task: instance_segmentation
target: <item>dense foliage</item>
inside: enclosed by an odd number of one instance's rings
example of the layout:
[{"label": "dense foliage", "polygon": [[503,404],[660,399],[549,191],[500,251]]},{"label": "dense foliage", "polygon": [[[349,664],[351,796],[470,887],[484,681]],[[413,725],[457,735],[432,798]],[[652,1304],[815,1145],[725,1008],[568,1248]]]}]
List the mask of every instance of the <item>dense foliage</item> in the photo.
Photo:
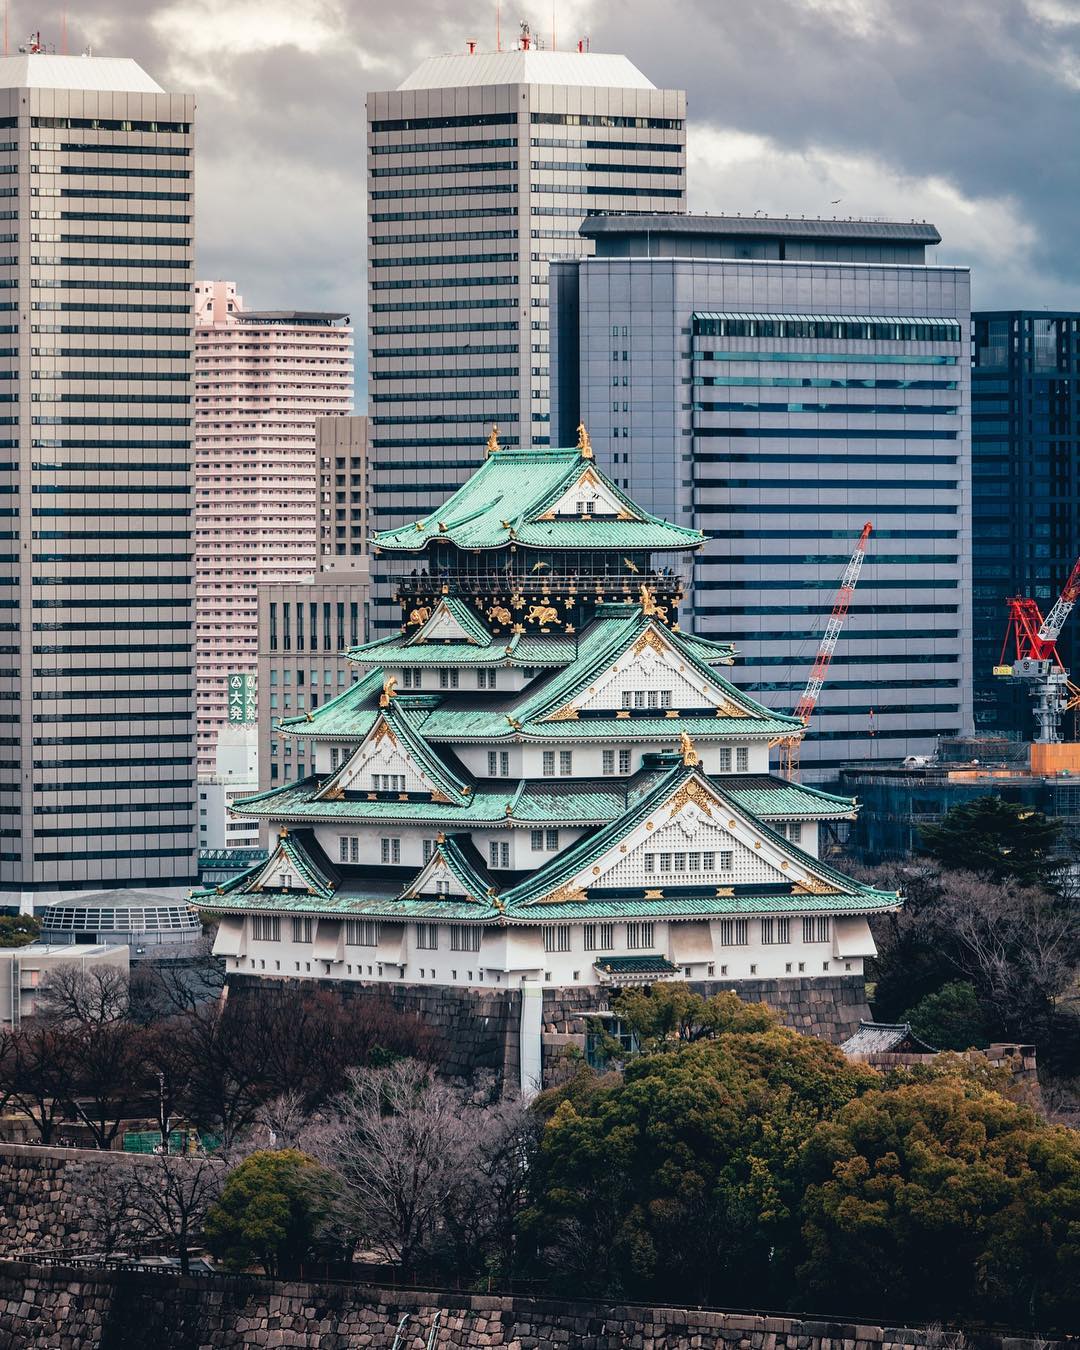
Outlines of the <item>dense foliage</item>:
[{"label": "dense foliage", "polygon": [[[786,1308],[827,1307],[844,1313],[905,1318],[993,1318],[1018,1324],[1074,1325],[1080,1314],[1080,1134],[1048,1123],[1001,1094],[1007,1079],[978,1057],[942,1056],[931,1068],[882,1074],[848,1062],[835,1048],[780,1028],[765,1009],[749,1008],[741,1018],[726,999],[703,1015],[716,1021],[715,1031],[688,1042],[676,1018],[670,1032],[618,1074],[599,1076],[583,1067],[571,1082],[539,1099],[547,1122],[531,1171],[529,1203],[520,1220],[531,1270],[567,1293]],[[673,987],[659,994],[652,1026],[685,1005],[685,992]],[[641,999],[636,995],[628,1014],[647,1026]]]},{"label": "dense foliage", "polygon": [[1052,884],[1060,865],[1058,846],[1062,832],[1061,822],[1032,809],[991,795],[981,797],[951,809],[939,825],[921,827],[922,846],[925,852],[949,869],[969,872],[998,881],[1012,880],[1026,886]]},{"label": "dense foliage", "polygon": [[315,1161],[295,1148],[253,1152],[228,1174],[220,1197],[207,1213],[204,1230],[210,1249],[229,1270],[246,1270],[257,1262],[267,1275],[285,1277],[299,1273],[302,1262],[314,1255],[319,1231],[327,1214],[331,1179]]},{"label": "dense foliage", "polygon": [[0,948],[20,947],[30,944],[39,937],[41,929],[40,921],[30,915],[0,915]]}]

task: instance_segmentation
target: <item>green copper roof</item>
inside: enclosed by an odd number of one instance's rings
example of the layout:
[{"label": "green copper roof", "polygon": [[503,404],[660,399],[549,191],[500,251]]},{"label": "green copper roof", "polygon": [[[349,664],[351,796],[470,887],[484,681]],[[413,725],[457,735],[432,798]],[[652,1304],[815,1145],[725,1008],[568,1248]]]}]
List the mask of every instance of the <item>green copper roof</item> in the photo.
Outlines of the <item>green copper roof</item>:
[{"label": "green copper roof", "polygon": [[577,648],[576,639],[551,635],[513,635],[508,639],[481,646],[468,643],[433,641],[421,645],[409,638],[396,634],[353,649],[349,653],[349,658],[359,664],[389,667],[519,667],[542,668],[566,666],[575,660]]},{"label": "green copper roof", "polygon": [[755,816],[833,818],[852,818],[856,811],[854,799],[829,794],[809,786],[790,782],[772,775],[726,775],[711,778],[715,785],[746,811]]},{"label": "green copper roof", "polygon": [[709,666],[734,664],[736,649],[733,643],[716,641],[688,633],[680,633],[681,641],[685,649],[700,662]]},{"label": "green copper roof", "polygon": [[[374,535],[375,547],[384,552],[418,554],[433,540],[444,540],[464,549],[500,549],[513,542],[525,547],[581,549],[676,550],[701,546],[705,537],[701,532],[676,526],[644,512],[576,448],[504,449],[491,453],[481,466],[437,511],[413,524]],[[619,515],[569,515],[540,519],[588,472],[600,484],[605,498],[617,504]]]}]

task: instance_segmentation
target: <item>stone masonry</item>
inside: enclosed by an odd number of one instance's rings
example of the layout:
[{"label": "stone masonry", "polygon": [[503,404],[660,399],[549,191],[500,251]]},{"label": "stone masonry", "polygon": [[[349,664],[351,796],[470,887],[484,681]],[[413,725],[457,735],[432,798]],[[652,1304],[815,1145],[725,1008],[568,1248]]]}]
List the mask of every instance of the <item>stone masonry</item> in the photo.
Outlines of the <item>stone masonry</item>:
[{"label": "stone masonry", "polygon": [[548,1350],[552,1347],[580,1350],[743,1350],[938,1350],[954,1344],[977,1350],[1059,1350],[1060,1343],[1006,1338],[988,1334],[800,1320],[786,1316],[742,1315],[701,1310],[377,1289],[360,1285],[281,1283],[250,1277],[183,1277],[154,1273],[86,1270],[0,1262],[0,1346],[29,1350],[38,1347],[177,1350],[229,1350],[251,1347],[388,1350]]}]

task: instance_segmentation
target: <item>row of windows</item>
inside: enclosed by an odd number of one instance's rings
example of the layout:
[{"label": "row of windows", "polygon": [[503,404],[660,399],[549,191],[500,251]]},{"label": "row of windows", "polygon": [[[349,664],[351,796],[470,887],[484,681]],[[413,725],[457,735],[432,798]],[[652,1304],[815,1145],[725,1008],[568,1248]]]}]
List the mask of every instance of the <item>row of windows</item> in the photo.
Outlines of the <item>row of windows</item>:
[{"label": "row of windows", "polygon": [[747,401],[694,401],[693,410],[699,412],[805,413],[862,415],[874,414],[889,415],[956,415],[961,410],[955,405],[911,404],[901,403],[895,404],[831,403]]},{"label": "row of windows", "polygon": [[[516,286],[518,280],[514,275],[496,276],[467,276],[463,277],[447,276],[428,278],[411,278],[377,281],[371,282],[371,289],[376,291],[399,290],[450,287]],[[129,283],[134,287],[138,283]],[[86,283],[92,285],[98,283]]]},{"label": "row of windows", "polygon": [[645,129],[682,130],[683,120],[653,117],[637,117],[607,114],[576,114],[537,112],[533,111],[529,120],[535,125],[572,125]]},{"label": "row of windows", "polygon": [[434,164],[406,164],[382,167],[373,167],[369,169],[370,177],[377,178],[430,175],[437,174],[483,172],[516,172],[518,168],[518,160],[470,161],[459,163],[442,162]]},{"label": "row of windows", "polygon": [[885,464],[923,464],[955,467],[958,463],[958,455],[871,454],[867,455],[830,450],[822,453],[754,452],[749,453],[723,452],[694,452],[692,461],[697,464],[817,464],[826,463],[833,467],[854,464],[880,465]]},{"label": "row of windows", "polygon": [[[40,116],[33,116],[30,122],[31,127],[58,129],[85,129],[106,131],[141,132],[171,134],[190,134],[191,123],[169,121]],[[17,125],[17,119],[7,119],[3,125]],[[110,152],[116,147],[109,147]]]},{"label": "row of windows", "polygon": [[400,302],[385,305],[373,304],[369,310],[374,313],[391,313],[435,310],[516,308],[517,303],[516,299],[487,297],[462,300],[439,300]]},{"label": "row of windows", "polygon": [[599,162],[587,162],[552,160],[531,160],[530,167],[533,171],[636,174],[681,175],[684,171],[681,165],[637,164],[626,164]]},{"label": "row of windows", "polygon": [[[520,326],[516,321],[456,324],[448,323],[417,324],[386,327],[374,327],[370,330],[373,336],[385,336],[401,334],[468,332],[466,333],[518,331]],[[374,351],[373,356],[386,356],[395,354],[392,350]],[[519,350],[516,345],[513,350]]]},{"label": "row of windows", "polygon": [[[97,200],[142,200],[186,202],[191,201],[191,193],[140,191],[118,191],[99,188],[86,189],[66,188],[59,189],[58,195],[62,198],[91,198]],[[57,195],[54,190],[40,191],[41,195]],[[39,195],[37,189],[32,189],[32,195]]]},{"label": "row of windows", "polygon": [[516,147],[518,142],[516,137],[493,137],[489,138],[400,143],[373,146],[369,147],[369,154],[374,156],[472,150],[477,149],[503,149]]},{"label": "row of windows", "polygon": [[851,378],[742,375],[695,376],[692,382],[695,386],[729,387],[736,386],[872,389],[957,390],[960,384],[955,380]]},{"label": "row of windows", "polygon": [[516,205],[464,208],[424,211],[373,212],[369,218],[373,223],[385,223],[421,220],[439,220],[471,218],[515,217],[519,214]]},{"label": "row of windows", "polygon": [[[193,218],[189,215],[162,214],[137,212],[81,212],[64,210],[59,213],[59,219],[67,221],[88,222],[111,222],[189,225]],[[154,240],[154,242],[171,243],[168,239]],[[31,212],[35,217],[41,213]]]},{"label": "row of windows", "polygon": [[694,336],[756,338],[861,340],[870,341],[914,341],[960,343],[961,329],[958,322],[927,323],[917,320],[873,320],[826,318],[743,316],[706,317],[695,315],[693,321]]},{"label": "row of windows", "polygon": [[699,438],[809,439],[884,440],[920,440],[955,441],[958,437],[958,431],[919,430],[857,429],[834,427],[806,428],[716,427],[695,427],[693,434]]},{"label": "row of windows", "polygon": [[373,120],[369,129],[374,133],[434,129],[496,125],[517,125],[519,115],[515,112],[497,112],[462,115]]},{"label": "row of windows", "polygon": [[407,258],[396,257],[373,259],[371,265],[376,268],[396,267],[401,268],[410,268],[434,266],[455,266],[463,264],[483,264],[508,263],[517,262],[519,256],[517,251],[501,253],[490,253],[412,256]]}]

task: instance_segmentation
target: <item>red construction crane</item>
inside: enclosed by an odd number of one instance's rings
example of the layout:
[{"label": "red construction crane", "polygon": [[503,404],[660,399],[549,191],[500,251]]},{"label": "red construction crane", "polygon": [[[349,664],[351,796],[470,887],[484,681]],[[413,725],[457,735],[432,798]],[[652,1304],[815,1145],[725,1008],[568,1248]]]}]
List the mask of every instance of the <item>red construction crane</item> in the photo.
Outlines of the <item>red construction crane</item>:
[{"label": "red construction crane", "polygon": [[[873,524],[868,522],[864,525],[859,539],[847,565],[806,686],[793,715],[801,721],[804,728],[809,724],[825,680],[864,560]],[[780,764],[781,773],[791,781],[799,781],[802,732],[779,740],[781,749]]]},{"label": "red construction crane", "polygon": [[[994,674],[1027,680],[1035,703],[1034,710],[1037,727],[1034,737],[1036,744],[1061,742],[1061,715],[1080,700],[1080,688],[1072,684],[1057,651],[1056,643],[1065,623],[1080,597],[1080,559],[1078,559],[1053,607],[1044,620],[1036,600],[1029,597],[1011,597],[1006,600],[1009,622],[998,666],[994,666]],[[1011,662],[1006,659],[1011,640],[1016,656]]]}]

